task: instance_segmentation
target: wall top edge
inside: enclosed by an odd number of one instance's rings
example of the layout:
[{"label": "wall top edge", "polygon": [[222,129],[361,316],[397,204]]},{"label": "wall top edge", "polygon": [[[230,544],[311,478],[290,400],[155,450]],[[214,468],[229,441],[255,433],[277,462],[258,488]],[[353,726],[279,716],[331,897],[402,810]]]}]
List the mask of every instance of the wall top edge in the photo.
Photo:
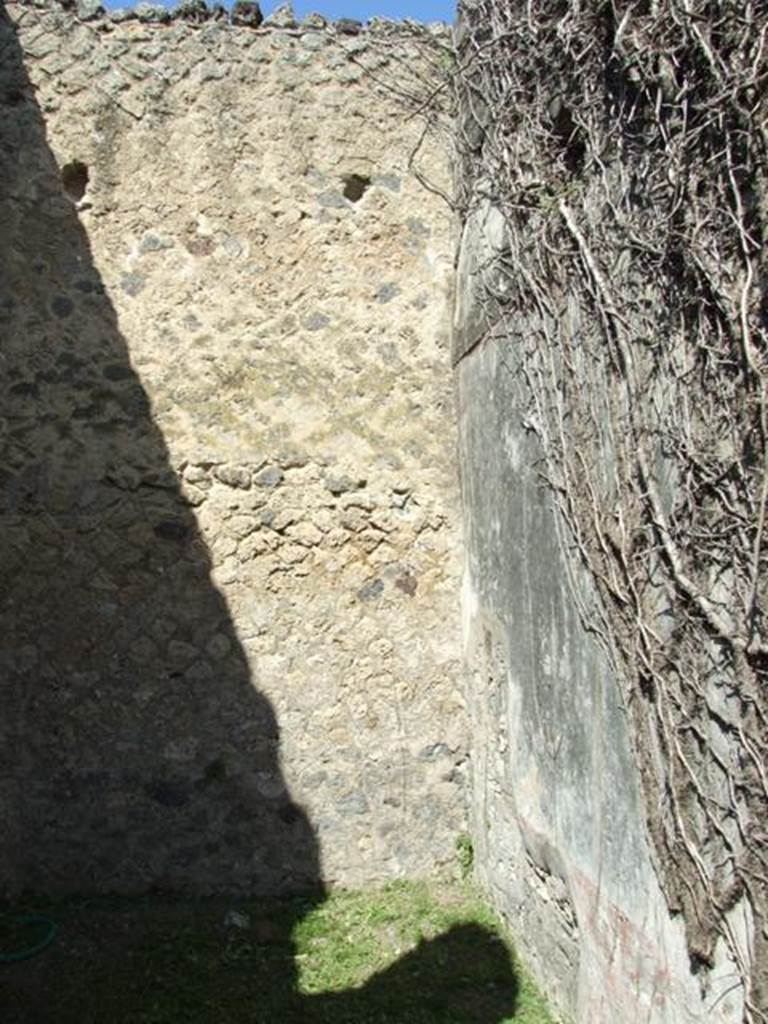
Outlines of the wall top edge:
[{"label": "wall top edge", "polygon": [[204,0],[182,0],[173,9],[150,3],[139,3],[132,7],[105,9],[98,0],[0,0],[0,7],[18,11],[29,10],[42,14],[53,12],[68,15],[75,23],[88,23],[90,27],[107,32],[126,22],[138,22],[144,27],[161,30],[172,24],[188,26],[192,30],[210,25],[229,30],[250,32],[260,35],[275,33],[292,35],[310,32],[323,32],[337,37],[368,36],[426,36],[449,41],[452,30],[449,24],[439,21],[423,22],[409,18],[396,20],[375,16],[364,22],[350,18],[328,19],[318,13],[309,13],[300,19],[296,19],[289,4],[277,8],[269,16],[262,18],[258,5],[247,0],[236,0],[229,11],[219,4],[208,6]]}]

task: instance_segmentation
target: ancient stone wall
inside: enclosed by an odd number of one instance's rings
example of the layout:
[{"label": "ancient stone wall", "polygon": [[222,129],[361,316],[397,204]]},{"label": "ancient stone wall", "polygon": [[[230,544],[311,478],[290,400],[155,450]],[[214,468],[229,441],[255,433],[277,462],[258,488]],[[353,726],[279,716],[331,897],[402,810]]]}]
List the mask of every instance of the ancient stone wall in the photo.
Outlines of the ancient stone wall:
[{"label": "ancient stone wall", "polygon": [[[0,792],[2,890],[283,889],[420,874],[449,862],[464,822],[461,781],[466,742],[459,673],[457,492],[446,317],[452,262],[449,211],[407,171],[421,131],[382,84],[393,54],[418,60],[411,35],[381,22],[362,33],[313,20],[255,29],[215,21],[158,23],[45,4],[8,3],[0,15],[0,319],[3,399],[0,527],[2,680]],[[423,171],[444,184],[448,161],[440,141],[427,138],[417,158]]]}]

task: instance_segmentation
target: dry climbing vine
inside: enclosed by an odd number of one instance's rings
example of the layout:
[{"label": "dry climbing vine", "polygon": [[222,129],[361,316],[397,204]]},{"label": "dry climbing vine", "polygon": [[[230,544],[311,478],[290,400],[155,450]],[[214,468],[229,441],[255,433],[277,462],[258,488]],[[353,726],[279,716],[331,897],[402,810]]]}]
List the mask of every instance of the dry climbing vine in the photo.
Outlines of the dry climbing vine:
[{"label": "dry climbing vine", "polygon": [[488,331],[513,348],[530,408],[526,424],[541,440],[542,471],[562,516],[566,546],[592,579],[594,599],[579,598],[583,619],[609,652],[622,683],[659,877],[670,909],[683,915],[692,965],[705,987],[718,939],[725,943],[744,991],[746,1022],[768,1021],[768,623],[766,615],[768,544],[768,264],[764,249],[768,202],[765,117],[768,92],[768,4],[754,0],[462,0],[456,57],[458,206],[466,219],[493,208],[503,215],[504,236],[477,271],[475,286],[487,313]]}]

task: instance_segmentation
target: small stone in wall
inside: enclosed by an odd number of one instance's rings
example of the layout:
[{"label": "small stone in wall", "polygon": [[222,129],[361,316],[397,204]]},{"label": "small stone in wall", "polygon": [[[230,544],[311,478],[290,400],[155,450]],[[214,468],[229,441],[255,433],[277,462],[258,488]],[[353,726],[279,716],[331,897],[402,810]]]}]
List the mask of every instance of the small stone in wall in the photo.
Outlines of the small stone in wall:
[{"label": "small stone in wall", "polygon": [[258,3],[252,2],[249,0],[236,0],[231,9],[231,21],[233,25],[241,25],[253,28],[257,27],[264,21],[263,16]]},{"label": "small stone in wall", "polygon": [[182,326],[188,331],[193,333],[201,329],[202,325],[201,323],[193,313],[186,314],[182,320]]},{"label": "small stone in wall", "polygon": [[220,482],[230,487],[247,490],[251,487],[251,472],[245,467],[224,464],[217,466],[214,470],[214,475]]},{"label": "small stone in wall", "polygon": [[204,465],[190,464],[184,468],[184,478],[192,483],[201,484],[208,482],[208,472]]},{"label": "small stone in wall", "polygon": [[274,9],[268,17],[264,19],[263,23],[265,27],[285,28],[289,29],[297,27],[293,8],[290,3],[283,3]]},{"label": "small stone in wall", "polygon": [[146,283],[146,279],[142,274],[135,272],[130,272],[123,275],[120,282],[121,287],[129,296],[134,297],[138,295],[144,288]]},{"label": "small stone in wall", "polygon": [[298,543],[308,547],[313,547],[321,544],[323,537],[322,533],[314,524],[304,522],[288,528],[288,535]]},{"label": "small stone in wall", "polygon": [[282,561],[289,565],[294,565],[304,560],[309,553],[306,547],[298,544],[289,543],[280,548],[279,554]]},{"label": "small stone in wall", "polygon": [[415,217],[409,217],[406,222],[409,231],[416,236],[425,237],[430,236],[430,228],[422,221]]},{"label": "small stone in wall", "polygon": [[282,532],[289,526],[298,521],[300,514],[296,509],[290,508],[286,508],[278,511],[273,515],[269,524],[274,531],[278,532]]},{"label": "small stone in wall", "polygon": [[183,499],[190,505],[194,507],[199,507],[206,499],[207,495],[205,491],[186,480],[182,482],[181,491]]},{"label": "small stone in wall", "polygon": [[396,175],[389,173],[386,173],[372,177],[372,184],[378,186],[386,188],[393,192],[399,192],[401,188],[401,179]]},{"label": "small stone in wall", "polygon": [[359,533],[366,529],[367,523],[367,519],[360,509],[354,508],[344,509],[340,517],[340,522],[346,529],[355,533]]},{"label": "small stone in wall", "polygon": [[417,589],[418,583],[415,577],[407,573],[398,576],[395,580],[395,586],[408,596],[414,596]]},{"label": "small stone in wall", "polygon": [[142,254],[161,251],[172,248],[174,244],[173,240],[169,238],[151,233],[147,233],[142,239],[139,245],[139,253]]},{"label": "small stone in wall", "polygon": [[362,29],[362,23],[355,19],[343,17],[336,20],[334,26],[337,33],[351,35],[356,35],[360,33]]},{"label": "small stone in wall", "polygon": [[392,512],[383,508],[382,510],[376,510],[371,516],[370,520],[371,524],[379,530],[388,533],[393,532],[396,526]]},{"label": "small stone in wall", "polygon": [[[346,509],[353,508],[361,509],[369,512],[376,508],[376,499],[369,493],[357,491],[357,492],[345,494],[341,499],[342,507]],[[356,486],[360,488],[364,487],[366,481],[358,481]]]},{"label": "small stone in wall", "polygon": [[206,256],[211,254],[215,247],[215,241],[209,236],[196,236],[187,239],[184,244],[190,254],[197,256]]},{"label": "small stone in wall", "polygon": [[284,480],[284,475],[281,469],[276,466],[268,466],[257,473],[254,477],[254,481],[258,486],[267,487],[277,487]]},{"label": "small stone in wall", "polygon": [[295,451],[287,451],[280,454],[278,458],[281,468],[286,469],[299,469],[307,466],[309,460],[307,456]]},{"label": "small stone in wall", "polygon": [[176,640],[171,640],[168,645],[167,650],[167,656],[170,663],[174,668],[186,668],[194,662],[198,655],[197,649],[191,644],[184,641]]},{"label": "small stone in wall", "polygon": [[348,205],[347,200],[339,193],[334,191],[328,190],[317,195],[316,200],[322,207],[347,209]]},{"label": "small stone in wall", "polygon": [[77,0],[76,7],[76,13],[78,18],[82,21],[86,21],[94,19],[103,13],[103,7],[99,0]]},{"label": "small stone in wall", "polygon": [[385,282],[379,286],[374,295],[374,300],[381,304],[385,304],[395,298],[400,292],[400,290],[398,286],[391,282]]},{"label": "small stone in wall", "polygon": [[135,8],[136,15],[140,21],[146,22],[165,23],[170,22],[171,18],[171,11],[159,4],[139,3]]},{"label": "small stone in wall", "polygon": [[301,21],[301,28],[320,30],[325,28],[327,24],[326,18],[321,14],[314,12],[308,12]]},{"label": "small stone in wall", "polygon": [[376,578],[363,585],[357,592],[358,598],[363,601],[367,601],[375,599],[383,593],[384,589],[384,584],[383,580]]},{"label": "small stone in wall", "polygon": [[372,566],[382,566],[391,564],[397,560],[397,553],[393,547],[386,543],[380,543],[376,548],[369,556],[369,561]]},{"label": "small stone in wall", "polygon": [[225,633],[216,633],[208,642],[206,646],[206,651],[210,657],[216,660],[224,657],[231,652],[232,645],[230,639]]},{"label": "small stone in wall", "polygon": [[324,487],[334,495],[339,495],[354,490],[358,487],[365,485],[365,481],[361,481],[355,482],[345,475],[339,476],[326,476],[323,482]]},{"label": "small stone in wall", "polygon": [[226,531],[236,538],[243,539],[255,531],[259,526],[258,521],[254,518],[244,515],[235,515],[226,521],[225,525]]},{"label": "small stone in wall", "polygon": [[202,23],[208,19],[210,13],[204,0],[181,0],[174,9],[173,13],[175,18],[195,23]]},{"label": "small stone in wall", "polygon": [[337,809],[340,814],[346,816],[367,814],[369,807],[364,795],[358,792],[354,792],[346,795],[339,800],[336,805]]}]

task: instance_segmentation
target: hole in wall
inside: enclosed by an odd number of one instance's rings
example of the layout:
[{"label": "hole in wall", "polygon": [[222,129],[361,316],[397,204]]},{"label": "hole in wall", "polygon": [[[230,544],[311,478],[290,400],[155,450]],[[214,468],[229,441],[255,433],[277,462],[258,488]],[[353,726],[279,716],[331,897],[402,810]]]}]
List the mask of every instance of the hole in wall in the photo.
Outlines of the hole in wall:
[{"label": "hole in wall", "polygon": [[73,161],[63,166],[61,170],[61,175],[63,187],[66,193],[72,201],[77,203],[82,200],[85,195],[89,180],[89,174],[88,167],[80,161]]},{"label": "hole in wall", "polygon": [[343,180],[344,185],[343,192],[344,197],[352,202],[356,202],[360,200],[371,184],[371,178],[355,174],[344,175]]}]

